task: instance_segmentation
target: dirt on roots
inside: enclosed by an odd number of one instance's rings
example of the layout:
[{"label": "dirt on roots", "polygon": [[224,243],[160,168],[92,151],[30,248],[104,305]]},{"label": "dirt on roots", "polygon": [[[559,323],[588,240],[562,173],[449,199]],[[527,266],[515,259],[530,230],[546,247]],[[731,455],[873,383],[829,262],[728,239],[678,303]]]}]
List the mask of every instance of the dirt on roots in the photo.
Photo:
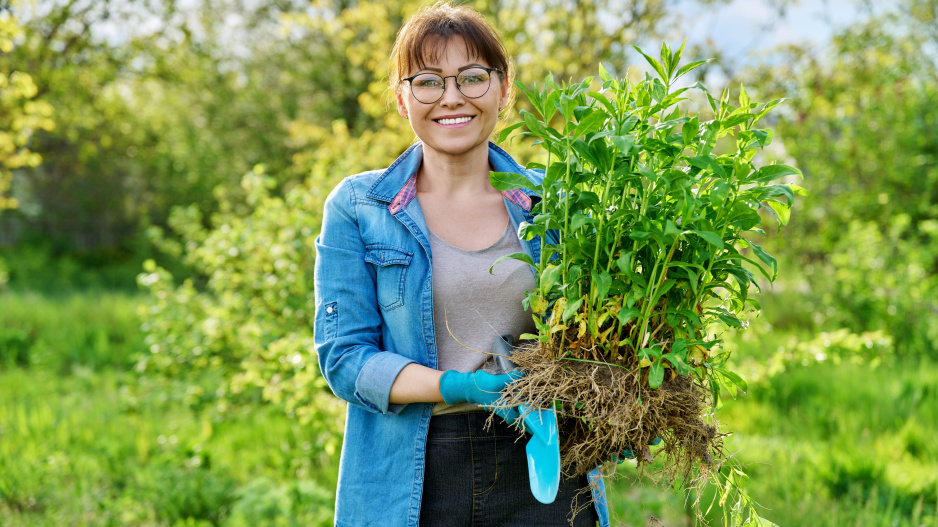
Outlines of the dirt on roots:
[{"label": "dirt on roots", "polygon": [[672,370],[666,370],[665,380],[657,390],[648,386],[647,374],[610,364],[556,358],[547,344],[527,343],[514,351],[511,358],[526,374],[513,383],[511,391],[503,395],[497,406],[524,404],[534,408],[557,408],[562,471],[565,478],[585,474],[601,466],[621,461],[622,451],[629,450],[634,453],[639,474],[644,474],[647,466],[655,460],[649,446],[659,437],[664,445],[654,453],[665,458],[657,464],[653,474],[670,484],[679,479],[686,488],[694,487],[720,466],[724,458],[722,438],[727,435],[719,432],[717,422],[709,412],[711,407],[709,391],[693,377],[674,374]]}]

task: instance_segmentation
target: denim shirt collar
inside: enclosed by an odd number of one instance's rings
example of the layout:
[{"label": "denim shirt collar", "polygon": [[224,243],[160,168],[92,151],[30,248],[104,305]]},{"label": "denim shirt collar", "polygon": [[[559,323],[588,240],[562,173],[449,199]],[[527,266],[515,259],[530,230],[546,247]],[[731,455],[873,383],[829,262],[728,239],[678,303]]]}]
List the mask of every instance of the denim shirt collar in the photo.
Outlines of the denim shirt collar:
[{"label": "denim shirt collar", "polygon": [[[389,203],[388,210],[395,215],[406,207],[416,195],[416,174],[423,157],[422,143],[417,143],[404,152],[391,166],[382,173],[368,191],[367,197]],[[490,142],[489,147],[489,160],[495,172],[508,172],[525,175],[527,171],[516,162],[501,148]],[[502,192],[505,199],[520,207],[526,212],[531,212],[532,202],[539,199],[536,193],[528,189],[514,189]]]}]

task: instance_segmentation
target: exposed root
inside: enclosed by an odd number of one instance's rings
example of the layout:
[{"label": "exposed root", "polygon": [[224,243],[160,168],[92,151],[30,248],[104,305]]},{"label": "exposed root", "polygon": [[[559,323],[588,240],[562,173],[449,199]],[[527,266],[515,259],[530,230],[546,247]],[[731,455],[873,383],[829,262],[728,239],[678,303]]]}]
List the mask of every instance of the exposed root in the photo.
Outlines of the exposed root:
[{"label": "exposed root", "polygon": [[[649,388],[647,378],[638,367],[631,371],[619,366],[600,362],[556,358],[547,345],[532,342],[513,352],[512,359],[525,373],[499,401],[498,406],[525,404],[535,408],[556,408],[561,441],[561,465],[565,478],[585,474],[602,465],[614,464],[627,448],[635,454],[639,475],[655,460],[648,446],[658,437],[664,445],[655,451],[664,457],[662,468],[655,470],[655,475],[671,484],[678,479],[688,488],[705,481],[710,472],[718,469],[724,457],[722,437],[714,417],[706,414],[709,407],[709,392],[693,377],[676,375],[670,370],[662,385],[656,389]],[[576,355],[590,358],[589,350],[582,350]]]}]

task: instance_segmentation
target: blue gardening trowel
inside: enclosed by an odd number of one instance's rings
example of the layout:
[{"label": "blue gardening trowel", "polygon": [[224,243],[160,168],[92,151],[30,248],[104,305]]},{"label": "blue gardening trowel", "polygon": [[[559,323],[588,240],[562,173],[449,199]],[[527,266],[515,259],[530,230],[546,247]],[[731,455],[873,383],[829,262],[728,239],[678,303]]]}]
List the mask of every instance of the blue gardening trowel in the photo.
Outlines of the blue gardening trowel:
[{"label": "blue gardening trowel", "polygon": [[[525,405],[519,405],[518,409],[523,416],[524,428],[532,434],[526,446],[526,452],[531,492],[540,503],[549,504],[555,500],[560,485],[560,459],[558,426],[556,416],[553,409],[531,409]],[[509,358],[513,348],[513,336],[504,335],[494,341],[492,350],[497,367],[504,373],[516,370],[517,366]]]}]

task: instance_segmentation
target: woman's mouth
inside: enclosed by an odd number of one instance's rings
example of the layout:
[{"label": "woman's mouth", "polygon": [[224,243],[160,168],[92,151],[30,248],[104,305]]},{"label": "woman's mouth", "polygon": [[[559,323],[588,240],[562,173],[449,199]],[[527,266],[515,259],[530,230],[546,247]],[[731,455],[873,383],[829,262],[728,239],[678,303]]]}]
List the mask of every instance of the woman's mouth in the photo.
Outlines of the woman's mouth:
[{"label": "woman's mouth", "polygon": [[463,117],[435,119],[435,122],[445,126],[461,125],[470,122],[475,116],[463,116]]}]

